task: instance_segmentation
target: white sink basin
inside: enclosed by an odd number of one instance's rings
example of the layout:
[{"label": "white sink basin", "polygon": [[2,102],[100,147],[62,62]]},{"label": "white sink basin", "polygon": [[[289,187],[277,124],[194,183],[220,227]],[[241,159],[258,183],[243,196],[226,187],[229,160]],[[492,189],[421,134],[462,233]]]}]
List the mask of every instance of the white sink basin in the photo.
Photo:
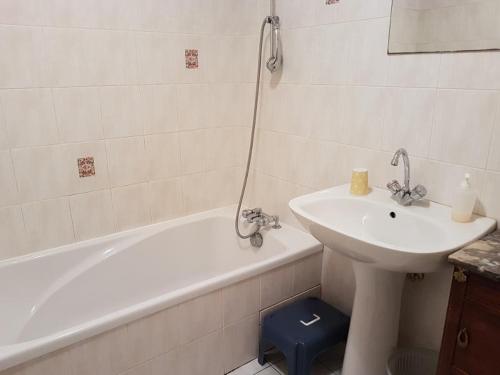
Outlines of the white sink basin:
[{"label": "white sink basin", "polygon": [[424,273],[437,271],[444,264],[448,254],[488,233],[495,228],[496,222],[490,218],[476,217],[469,223],[456,223],[451,220],[450,208],[433,202],[423,202],[407,207],[400,206],[390,198],[390,191],[374,189],[366,196],[358,197],[350,195],[348,184],[293,199],[289,204],[292,211],[306,229],[321,242],[331,249],[352,259],[356,283],[356,290],[349,334],[343,366],[342,375],[384,375],[387,361],[397,344],[401,298],[406,272]]},{"label": "white sink basin", "polygon": [[456,223],[451,220],[449,207],[426,201],[406,207],[400,206],[390,198],[390,192],[382,189],[373,189],[368,195],[361,197],[352,196],[349,192],[349,185],[344,185],[299,197],[290,201],[289,206],[304,227],[323,244],[357,261],[369,263],[378,268],[401,272],[435,272],[445,261],[447,255],[484,235],[494,229],[496,223],[493,219],[475,216],[470,223]]}]

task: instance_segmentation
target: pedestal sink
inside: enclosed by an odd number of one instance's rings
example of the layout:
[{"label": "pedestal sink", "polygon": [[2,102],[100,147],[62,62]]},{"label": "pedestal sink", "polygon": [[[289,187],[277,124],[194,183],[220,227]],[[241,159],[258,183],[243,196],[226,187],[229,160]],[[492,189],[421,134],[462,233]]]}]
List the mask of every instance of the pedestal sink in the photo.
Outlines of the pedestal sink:
[{"label": "pedestal sink", "polygon": [[407,207],[400,206],[390,198],[390,192],[382,189],[372,189],[368,195],[360,197],[352,196],[349,192],[349,185],[343,185],[290,200],[289,206],[302,225],[316,238],[326,246],[352,259],[356,283],[356,289],[350,330],[342,375],[384,375],[386,363],[397,342],[402,289],[406,273],[425,273],[438,271],[445,263],[447,255],[495,229],[496,221],[490,218],[475,216],[470,223],[456,223],[451,220],[449,207],[427,201],[419,202]]}]

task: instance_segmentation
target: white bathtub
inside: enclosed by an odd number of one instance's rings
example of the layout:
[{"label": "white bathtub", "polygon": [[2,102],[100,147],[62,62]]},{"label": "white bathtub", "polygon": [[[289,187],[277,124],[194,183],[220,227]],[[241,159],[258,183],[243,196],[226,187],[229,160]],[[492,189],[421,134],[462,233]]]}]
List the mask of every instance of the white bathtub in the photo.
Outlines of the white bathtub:
[{"label": "white bathtub", "polygon": [[233,208],[224,208],[193,215],[174,220],[5,261],[0,261],[0,371],[61,348],[142,317],[320,251],[323,247],[310,236],[287,225],[279,230],[264,232],[264,246],[259,249],[252,248],[247,240],[238,240],[233,229]]}]

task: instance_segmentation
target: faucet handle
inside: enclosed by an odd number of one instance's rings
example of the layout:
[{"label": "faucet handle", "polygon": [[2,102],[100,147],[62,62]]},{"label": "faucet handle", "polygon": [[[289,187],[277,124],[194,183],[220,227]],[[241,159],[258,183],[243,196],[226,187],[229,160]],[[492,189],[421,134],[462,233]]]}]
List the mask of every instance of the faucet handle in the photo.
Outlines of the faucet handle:
[{"label": "faucet handle", "polygon": [[414,201],[419,200],[425,197],[427,193],[427,189],[425,187],[421,185],[416,185],[412,190],[410,194],[410,196]]},{"label": "faucet handle", "polygon": [[274,223],[272,227],[274,229],[279,229],[281,228],[279,216],[277,215],[276,215],[272,217]]},{"label": "faucet handle", "polygon": [[243,218],[247,218],[251,216],[252,215],[259,215],[262,213],[262,209],[260,208],[256,208],[252,209],[246,209],[242,210],[241,215]]},{"label": "faucet handle", "polygon": [[397,180],[392,180],[391,182],[387,183],[387,188],[394,194],[395,194],[402,190],[402,188],[400,184]]},{"label": "faucet handle", "polygon": [[245,209],[243,210],[242,211],[241,215],[243,218],[247,218],[251,213],[252,215],[253,211],[252,209]]}]

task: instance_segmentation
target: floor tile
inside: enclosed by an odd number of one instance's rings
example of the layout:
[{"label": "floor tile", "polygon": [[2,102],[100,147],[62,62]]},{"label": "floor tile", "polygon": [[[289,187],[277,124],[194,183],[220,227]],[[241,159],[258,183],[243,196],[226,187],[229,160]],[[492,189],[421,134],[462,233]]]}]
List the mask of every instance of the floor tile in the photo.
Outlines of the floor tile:
[{"label": "floor tile", "polygon": [[[337,375],[322,364],[320,362],[316,361],[313,366],[313,368],[311,372],[311,375]],[[272,367],[277,370],[279,374],[283,375],[287,375],[288,373],[286,363],[285,361],[282,361],[275,364],[272,364]]]},{"label": "floor tile", "polygon": [[269,367],[257,373],[259,375],[279,375],[279,372],[277,371],[272,367]]},{"label": "floor tile", "polygon": [[263,366],[262,366],[258,363],[257,359],[254,360],[234,370],[227,375],[251,375],[258,374],[256,373],[267,375],[262,371],[266,369],[271,365],[267,363]]},{"label": "floor tile", "polygon": [[[268,362],[263,366],[260,366],[256,360],[252,361],[228,374],[229,375],[283,375],[287,375],[288,373],[285,358],[282,353],[274,349],[272,351],[267,353],[266,358]],[[345,349],[345,343],[337,345],[319,356],[315,362],[312,370],[311,375],[341,375],[341,371]]]}]

